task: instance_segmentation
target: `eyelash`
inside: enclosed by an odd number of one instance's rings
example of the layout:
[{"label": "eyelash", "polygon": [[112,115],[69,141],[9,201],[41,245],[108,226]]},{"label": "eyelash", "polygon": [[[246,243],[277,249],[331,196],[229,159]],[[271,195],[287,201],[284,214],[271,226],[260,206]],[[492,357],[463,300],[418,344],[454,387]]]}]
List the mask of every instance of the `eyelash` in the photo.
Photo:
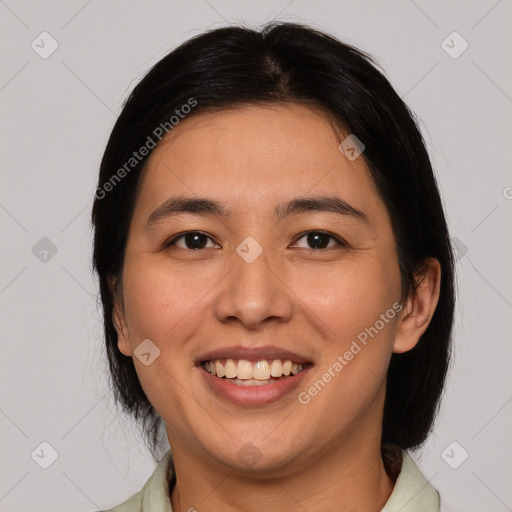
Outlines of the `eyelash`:
[{"label": "eyelash", "polygon": [[[331,239],[335,241],[338,247],[343,247],[347,245],[345,241],[334,235],[326,231],[320,230],[311,230],[300,234],[297,237],[293,243],[296,244],[300,240],[310,234],[314,233],[328,236]],[[168,248],[174,245],[178,240],[183,238],[187,235],[194,234],[198,234],[202,235],[206,237],[211,241],[215,243],[211,237],[205,233],[198,231],[187,231],[173,237],[169,240],[164,243],[164,248]],[[324,251],[329,249],[333,249],[333,247],[327,247],[325,248],[307,248],[308,251],[313,252],[319,252]],[[179,248],[189,251],[194,251],[205,250],[203,249],[197,249]],[[328,244],[329,246],[330,240]]]}]

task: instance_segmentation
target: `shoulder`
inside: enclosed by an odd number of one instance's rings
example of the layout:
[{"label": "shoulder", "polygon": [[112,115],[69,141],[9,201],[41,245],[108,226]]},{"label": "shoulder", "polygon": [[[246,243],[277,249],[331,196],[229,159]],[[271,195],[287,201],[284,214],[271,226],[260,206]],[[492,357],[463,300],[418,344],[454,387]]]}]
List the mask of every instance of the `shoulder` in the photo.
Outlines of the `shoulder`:
[{"label": "shoulder", "polygon": [[390,497],[381,512],[439,512],[439,494],[422,473],[408,452],[404,450],[400,450],[401,454],[401,467],[397,477],[393,491]]},{"label": "shoulder", "polygon": [[169,450],[163,457],[150,477],[142,489],[123,503],[113,508],[107,510],[102,512],[172,512],[169,498],[168,479],[173,473],[173,464],[171,452]]},{"label": "shoulder", "polygon": [[101,512],[141,512],[144,510],[143,505],[143,497],[145,489],[144,488],[127,500],[121,504],[115,507]]}]

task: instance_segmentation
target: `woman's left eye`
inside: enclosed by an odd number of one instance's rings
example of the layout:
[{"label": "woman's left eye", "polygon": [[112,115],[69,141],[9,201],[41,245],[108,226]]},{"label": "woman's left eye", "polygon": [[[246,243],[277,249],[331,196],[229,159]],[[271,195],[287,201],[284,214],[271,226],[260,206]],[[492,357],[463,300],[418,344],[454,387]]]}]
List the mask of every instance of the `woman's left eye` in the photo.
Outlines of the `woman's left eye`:
[{"label": "woman's left eye", "polygon": [[330,248],[344,245],[341,241],[332,235],[328,233],[321,231],[312,231],[305,234],[296,240],[295,245],[301,240],[305,240],[305,243],[310,245],[312,247],[303,247],[311,250],[316,250]]}]

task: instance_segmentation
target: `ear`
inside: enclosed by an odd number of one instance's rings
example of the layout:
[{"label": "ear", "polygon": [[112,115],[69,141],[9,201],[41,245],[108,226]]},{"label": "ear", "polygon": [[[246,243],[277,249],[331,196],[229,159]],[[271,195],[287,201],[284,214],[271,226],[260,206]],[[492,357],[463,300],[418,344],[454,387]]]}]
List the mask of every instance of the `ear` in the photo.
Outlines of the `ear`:
[{"label": "ear", "polygon": [[122,305],[122,293],[117,285],[117,276],[108,276],[107,279],[113,302],[113,312],[112,319],[118,335],[118,347],[121,353],[127,356],[131,356],[132,354],[131,346],[129,342],[128,331],[124,313],[124,309]]},{"label": "ear", "polygon": [[439,261],[434,258],[429,258],[425,261],[424,268],[418,275],[416,279],[416,289],[407,300],[397,325],[393,351],[395,353],[401,353],[406,352],[414,348],[429,325],[436,308],[439,299],[441,278],[441,269]]}]

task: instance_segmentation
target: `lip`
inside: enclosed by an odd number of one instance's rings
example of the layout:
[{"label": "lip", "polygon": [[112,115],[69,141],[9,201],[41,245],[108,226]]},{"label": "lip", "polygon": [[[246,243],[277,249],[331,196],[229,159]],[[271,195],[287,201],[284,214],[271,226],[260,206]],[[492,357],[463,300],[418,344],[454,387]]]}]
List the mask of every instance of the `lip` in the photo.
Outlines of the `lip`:
[{"label": "lip", "polygon": [[197,367],[209,387],[216,395],[237,405],[248,406],[255,406],[269,404],[273,403],[290,394],[297,389],[313,365],[308,365],[300,372],[293,376],[286,377],[264,385],[255,385],[247,386],[234,384],[228,379],[221,378],[214,376],[208,372],[201,365]]},{"label": "lip", "polygon": [[199,356],[196,360],[196,365],[199,366],[204,362],[231,358],[231,359],[244,360],[255,362],[259,360],[270,360],[274,359],[289,360],[293,362],[303,364],[312,362],[310,360],[301,355],[279,347],[269,345],[258,347],[253,346],[249,347],[239,345],[237,346],[226,347],[207,352]]}]

